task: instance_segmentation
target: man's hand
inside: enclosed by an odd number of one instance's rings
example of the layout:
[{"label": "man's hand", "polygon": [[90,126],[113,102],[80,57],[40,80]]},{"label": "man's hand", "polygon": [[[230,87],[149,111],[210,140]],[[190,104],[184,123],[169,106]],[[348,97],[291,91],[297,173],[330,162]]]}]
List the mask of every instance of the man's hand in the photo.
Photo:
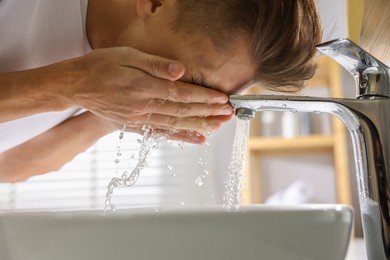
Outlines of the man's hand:
[{"label": "man's hand", "polygon": [[[97,49],[84,56],[60,63],[51,68],[50,82],[56,81],[62,86],[55,88],[61,96],[63,101],[71,106],[80,106],[103,118],[113,121],[122,125],[139,126],[146,124],[162,129],[173,129],[203,132],[204,131],[215,131],[233,114],[233,108],[228,104],[228,98],[225,94],[199,86],[185,83],[178,81],[185,73],[185,67],[179,62],[147,54],[128,47],[115,47],[117,48]],[[61,77],[61,73],[67,75]]]}]

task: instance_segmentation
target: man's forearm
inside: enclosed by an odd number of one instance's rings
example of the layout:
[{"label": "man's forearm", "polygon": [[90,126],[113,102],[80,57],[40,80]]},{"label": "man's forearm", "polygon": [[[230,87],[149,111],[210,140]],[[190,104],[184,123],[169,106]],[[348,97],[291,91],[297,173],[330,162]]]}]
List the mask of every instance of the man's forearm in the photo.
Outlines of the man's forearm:
[{"label": "man's forearm", "polygon": [[62,102],[55,93],[58,92],[55,88],[56,86],[55,82],[50,82],[50,75],[47,75],[49,71],[46,67],[36,69],[14,72],[4,73],[0,74],[0,123],[44,112],[53,111],[59,111],[69,108],[70,106]]},{"label": "man's forearm", "polygon": [[41,174],[56,170],[75,157],[76,155],[85,150],[97,141],[98,139],[115,129],[102,125],[102,120],[91,113],[87,112],[78,116],[72,118],[53,128],[31,140],[12,149],[0,154],[0,182],[15,182],[24,180],[32,176]]}]

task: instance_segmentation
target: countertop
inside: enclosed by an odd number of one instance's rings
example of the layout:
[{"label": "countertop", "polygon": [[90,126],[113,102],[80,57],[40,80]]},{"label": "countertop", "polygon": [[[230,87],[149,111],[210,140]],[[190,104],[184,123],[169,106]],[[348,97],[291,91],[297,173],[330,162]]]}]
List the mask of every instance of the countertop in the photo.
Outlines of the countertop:
[{"label": "countertop", "polygon": [[365,246],[364,239],[360,238],[355,238],[351,240],[346,258],[345,260],[367,260],[367,256]]}]

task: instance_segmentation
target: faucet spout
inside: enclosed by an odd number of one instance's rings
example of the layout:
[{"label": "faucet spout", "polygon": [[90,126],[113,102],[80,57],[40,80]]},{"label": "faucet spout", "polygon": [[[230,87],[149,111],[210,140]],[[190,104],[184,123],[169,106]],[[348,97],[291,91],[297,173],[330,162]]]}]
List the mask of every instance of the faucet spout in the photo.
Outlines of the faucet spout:
[{"label": "faucet spout", "polygon": [[229,97],[231,103],[238,111],[265,111],[270,110],[274,111],[299,112],[327,113],[337,116],[346,125],[353,145],[356,173],[358,184],[359,198],[368,257],[372,260],[381,259],[390,259],[390,169],[390,139],[389,132],[386,126],[390,124],[390,117],[386,111],[390,111],[390,99],[386,98],[376,99],[350,99],[322,98],[299,96],[257,95],[234,95]]},{"label": "faucet spout", "polygon": [[251,109],[245,108],[238,108],[236,111],[236,115],[239,119],[244,120],[249,120],[255,117],[255,113],[257,112]]}]

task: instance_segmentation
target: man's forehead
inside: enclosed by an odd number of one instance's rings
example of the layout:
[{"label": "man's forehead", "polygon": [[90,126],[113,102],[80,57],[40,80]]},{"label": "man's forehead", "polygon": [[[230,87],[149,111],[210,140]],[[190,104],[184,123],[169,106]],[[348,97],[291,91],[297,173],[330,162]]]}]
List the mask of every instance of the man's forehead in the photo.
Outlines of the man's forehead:
[{"label": "man's forehead", "polygon": [[201,81],[204,85],[212,88],[218,90],[222,91],[229,94],[240,88],[244,85],[254,80],[255,70],[252,65],[246,57],[241,57],[237,56],[233,58],[230,57],[224,60],[223,59],[221,63],[214,66],[210,66],[210,69],[202,70],[200,71],[201,77]]},{"label": "man's forehead", "polygon": [[237,43],[235,47],[231,51],[227,51],[214,45],[209,39],[203,37],[197,41],[196,40],[192,41],[191,48],[182,48],[179,55],[186,67],[186,73],[183,81],[203,86],[221,91],[226,93],[230,93],[253,80],[255,72],[250,59],[247,42],[243,41]]}]

